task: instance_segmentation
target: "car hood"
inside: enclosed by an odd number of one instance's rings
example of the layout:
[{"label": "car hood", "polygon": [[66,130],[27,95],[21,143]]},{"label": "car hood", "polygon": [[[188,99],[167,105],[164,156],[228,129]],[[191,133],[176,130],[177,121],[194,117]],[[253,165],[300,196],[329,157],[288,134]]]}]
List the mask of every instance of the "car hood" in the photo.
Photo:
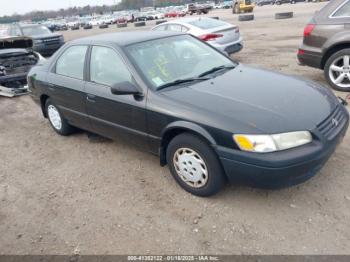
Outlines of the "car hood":
[{"label": "car hood", "polygon": [[[234,132],[267,133],[269,134],[302,130],[312,130],[331,113],[339,102],[329,89],[312,82],[281,74],[242,65],[238,65],[236,68],[207,81],[200,82],[190,86],[169,89],[165,89],[162,94],[193,111],[191,115],[196,117],[195,121],[203,121],[218,128]],[[210,123],[206,120],[211,119]]]},{"label": "car hood", "polygon": [[0,50],[2,50],[7,49],[5,50],[12,49],[21,49],[32,48],[33,44],[33,42],[31,38],[27,37],[3,37],[1,38],[0,39]]}]

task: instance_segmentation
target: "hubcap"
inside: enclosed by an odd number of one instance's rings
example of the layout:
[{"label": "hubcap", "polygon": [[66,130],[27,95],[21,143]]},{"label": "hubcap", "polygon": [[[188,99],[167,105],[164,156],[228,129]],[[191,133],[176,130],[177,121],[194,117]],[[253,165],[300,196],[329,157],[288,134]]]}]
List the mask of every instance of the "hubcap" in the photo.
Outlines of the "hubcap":
[{"label": "hubcap", "polygon": [[329,72],[329,76],[332,82],[336,85],[343,88],[350,88],[350,57],[349,55],[345,55],[334,60],[330,67]]},{"label": "hubcap", "polygon": [[60,130],[62,126],[62,123],[60,115],[56,107],[52,105],[49,105],[48,108],[48,116],[51,123],[55,129]]},{"label": "hubcap", "polygon": [[208,180],[208,172],[207,167],[204,161],[200,155],[192,149],[186,148],[179,148],[175,153],[173,159],[173,163],[177,174],[184,182],[190,186],[195,188],[199,188],[205,186]]}]

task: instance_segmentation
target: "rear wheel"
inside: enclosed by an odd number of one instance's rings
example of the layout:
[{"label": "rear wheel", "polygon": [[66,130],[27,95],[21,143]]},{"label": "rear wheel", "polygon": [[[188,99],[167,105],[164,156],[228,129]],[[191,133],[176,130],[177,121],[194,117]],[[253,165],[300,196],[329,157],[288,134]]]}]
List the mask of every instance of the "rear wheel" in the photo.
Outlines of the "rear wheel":
[{"label": "rear wheel", "polygon": [[350,91],[350,47],[339,51],[330,56],[327,61],[325,65],[324,72],[326,79],[333,89],[341,91]]},{"label": "rear wheel", "polygon": [[183,189],[195,195],[204,197],[213,195],[221,190],[225,184],[225,178],[223,170],[215,153],[206,143],[196,136],[186,133],[177,136],[168,144],[166,156],[169,168],[173,177]]},{"label": "rear wheel", "polygon": [[73,127],[69,125],[60,112],[58,108],[51,100],[52,99],[47,99],[46,103],[45,104],[45,108],[47,116],[52,127],[57,133],[61,135],[66,136],[73,132],[74,128]]}]

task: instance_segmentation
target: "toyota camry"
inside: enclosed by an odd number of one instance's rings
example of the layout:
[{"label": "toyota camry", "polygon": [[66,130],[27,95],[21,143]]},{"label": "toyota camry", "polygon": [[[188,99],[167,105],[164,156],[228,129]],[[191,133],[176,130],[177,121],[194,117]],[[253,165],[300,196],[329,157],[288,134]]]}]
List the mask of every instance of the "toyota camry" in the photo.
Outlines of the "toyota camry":
[{"label": "toyota camry", "polygon": [[168,165],[172,175],[181,187],[197,196],[210,196],[222,189],[227,182],[236,183],[240,182],[271,188],[290,186],[304,181],[316,174],[330,157],[344,136],[349,124],[349,113],[329,89],[315,83],[276,73],[239,64],[206,43],[192,36],[181,33],[153,31],[149,32],[129,32],[100,35],[77,40],[67,43],[45,64],[35,67],[29,72],[28,81],[32,98],[40,105],[43,115],[59,135],[68,135],[77,127],[112,139],[121,138],[159,156],[161,165]]}]

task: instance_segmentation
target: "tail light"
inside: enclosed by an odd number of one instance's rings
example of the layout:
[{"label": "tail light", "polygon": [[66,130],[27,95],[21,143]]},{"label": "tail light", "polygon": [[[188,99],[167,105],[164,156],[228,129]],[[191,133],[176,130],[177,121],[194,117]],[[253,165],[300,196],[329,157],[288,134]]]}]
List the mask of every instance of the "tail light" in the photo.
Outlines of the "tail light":
[{"label": "tail light", "polygon": [[301,49],[299,49],[297,54],[300,55],[304,55],[305,53],[305,51]]},{"label": "tail light", "polygon": [[304,37],[310,36],[312,32],[315,27],[315,24],[309,24],[305,27],[304,32]]},{"label": "tail light", "polygon": [[224,36],[221,34],[217,34],[211,33],[213,34],[207,34],[199,36],[200,39],[204,41],[216,40],[214,39],[222,37]]},{"label": "tail light", "polygon": [[236,28],[235,29],[235,33],[239,33],[239,27],[238,27]]}]

